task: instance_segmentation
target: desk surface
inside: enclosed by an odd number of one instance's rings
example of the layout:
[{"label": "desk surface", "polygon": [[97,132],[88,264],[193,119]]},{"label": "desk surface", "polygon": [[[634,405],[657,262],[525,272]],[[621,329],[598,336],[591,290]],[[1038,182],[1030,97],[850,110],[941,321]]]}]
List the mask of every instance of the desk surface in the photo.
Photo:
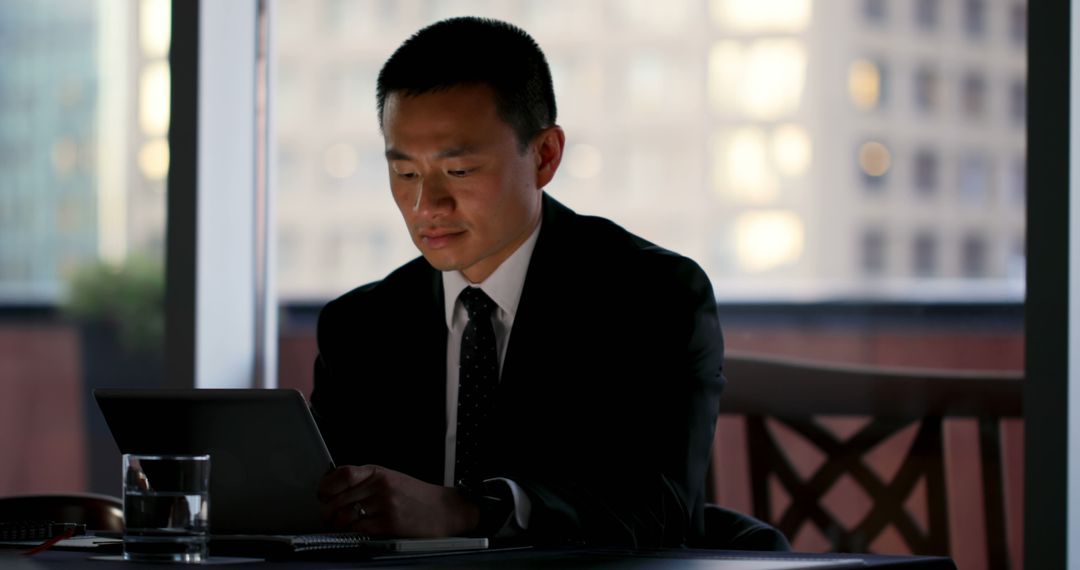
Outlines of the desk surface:
[{"label": "desk surface", "polygon": [[[885,556],[861,554],[821,554],[744,552],[676,549],[653,550],[583,549],[532,549],[378,560],[325,562],[321,561],[254,561],[219,566],[238,570],[263,568],[286,569],[374,568],[429,567],[445,569],[492,569],[503,570],[523,568],[532,570],[602,568],[606,570],[640,569],[721,570],[816,570],[862,568],[928,570],[956,570],[955,564],[950,559],[939,557]],[[0,567],[18,570],[88,568],[92,570],[133,570],[137,568],[160,570],[167,567],[183,569],[183,565],[138,564],[121,561],[91,561],[92,553],[67,551],[49,551],[31,557],[21,556],[8,550],[0,552]]]}]

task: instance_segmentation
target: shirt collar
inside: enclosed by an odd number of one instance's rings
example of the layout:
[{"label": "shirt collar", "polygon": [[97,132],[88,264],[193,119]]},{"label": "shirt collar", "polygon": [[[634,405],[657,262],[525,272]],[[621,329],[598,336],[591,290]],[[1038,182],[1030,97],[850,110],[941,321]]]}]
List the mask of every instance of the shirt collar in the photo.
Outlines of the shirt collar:
[{"label": "shirt collar", "polygon": [[541,221],[526,241],[499,266],[489,277],[479,284],[471,284],[458,270],[442,272],[447,328],[453,328],[453,319],[458,297],[463,290],[470,285],[479,287],[504,311],[512,318],[516,314],[529,264],[540,230]]}]

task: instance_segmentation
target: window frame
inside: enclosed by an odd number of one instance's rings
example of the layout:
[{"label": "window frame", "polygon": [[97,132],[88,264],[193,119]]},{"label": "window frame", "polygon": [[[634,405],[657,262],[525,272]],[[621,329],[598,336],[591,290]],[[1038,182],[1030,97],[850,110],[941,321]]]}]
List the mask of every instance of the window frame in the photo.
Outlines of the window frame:
[{"label": "window frame", "polygon": [[[1073,133],[1080,132],[1075,107],[1080,109],[1080,88],[1061,89],[1060,76],[1078,80],[1070,61],[1080,57],[1073,30],[1080,28],[1079,10],[1072,10],[1070,3],[1032,2],[1028,8],[1027,188],[1044,188],[1042,192],[1027,192],[1028,251],[1026,275],[1025,339],[1038,338],[1039,342],[1025,342],[1025,551],[1025,565],[1030,568],[1063,567],[1080,557],[1080,480],[1069,482],[1069,473],[1080,472],[1080,452],[1070,453],[1069,436],[1080,432],[1080,413],[1071,413],[1074,406],[1080,406],[1080,390],[1070,390],[1070,385],[1080,383],[1080,367],[1070,366],[1070,351],[1080,356],[1080,309],[1069,305],[1069,290],[1080,278],[1071,275],[1072,267],[1080,268],[1080,232],[1070,232],[1074,220],[1080,220],[1080,176],[1071,176],[1070,159],[1080,163],[1080,144],[1072,144]],[[167,277],[167,342],[171,379],[196,386],[196,360],[206,329],[196,315],[201,310],[199,293],[207,284],[198,278],[203,265],[198,237],[207,238],[199,216],[205,204],[204,180],[197,176],[199,142],[205,141],[198,102],[204,94],[200,61],[200,12],[215,2],[173,2],[172,99],[173,118],[169,138],[173,158],[168,179],[169,192]],[[254,29],[255,1],[238,4],[248,7]],[[1070,128],[1063,127],[1060,117],[1070,117]],[[1063,508],[1061,498],[1068,497],[1068,505]],[[241,368],[254,369],[253,362]]]}]

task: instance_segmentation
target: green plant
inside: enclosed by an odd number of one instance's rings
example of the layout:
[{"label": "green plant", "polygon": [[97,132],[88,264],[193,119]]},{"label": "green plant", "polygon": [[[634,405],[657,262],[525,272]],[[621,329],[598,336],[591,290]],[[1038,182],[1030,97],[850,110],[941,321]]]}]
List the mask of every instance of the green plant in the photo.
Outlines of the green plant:
[{"label": "green plant", "polygon": [[164,336],[164,270],[160,262],[144,256],[132,255],[119,265],[100,262],[86,266],[76,271],[70,281],[67,301],[64,308],[67,314],[90,324],[104,324],[116,327],[121,343],[127,348],[136,351],[162,349]]}]

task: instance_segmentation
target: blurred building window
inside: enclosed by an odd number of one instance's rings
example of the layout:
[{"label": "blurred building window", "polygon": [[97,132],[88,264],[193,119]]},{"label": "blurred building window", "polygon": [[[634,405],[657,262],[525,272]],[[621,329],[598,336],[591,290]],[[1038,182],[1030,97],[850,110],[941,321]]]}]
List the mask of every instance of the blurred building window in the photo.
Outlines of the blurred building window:
[{"label": "blurred building window", "polygon": [[863,110],[871,110],[883,107],[886,102],[888,84],[887,69],[884,63],[866,58],[859,58],[850,63],[848,77],[848,89],[849,95],[856,108]]},{"label": "blurred building window", "polygon": [[293,192],[299,190],[301,182],[306,178],[303,171],[305,164],[299,152],[295,146],[290,144],[281,144],[277,149],[277,159],[278,187],[281,192]]},{"label": "blurred building window", "polygon": [[962,0],[962,16],[963,28],[967,36],[974,39],[982,37],[986,33],[987,19],[987,4],[985,0]]},{"label": "blurred building window", "polygon": [[984,203],[988,197],[990,188],[990,166],[988,158],[982,153],[969,153],[961,156],[958,168],[959,188],[961,200],[969,204],[979,204]]},{"label": "blurred building window", "polygon": [[1024,125],[1026,121],[1027,106],[1026,91],[1026,80],[1016,79],[1011,82],[1009,86],[1009,115],[1014,124]]},{"label": "blurred building window", "polygon": [[0,3],[0,286],[0,467],[0,495],[84,492],[116,494],[119,453],[89,394],[94,387],[156,388],[164,378],[164,286],[165,178],[169,169],[170,80],[171,10],[170,0],[6,0]]},{"label": "blurred building window", "polygon": [[924,195],[931,195],[936,193],[939,185],[939,162],[938,155],[934,151],[924,148],[916,151],[914,158],[914,181],[915,187],[918,193]]},{"label": "blurred building window", "polygon": [[915,276],[922,277],[932,277],[936,275],[938,270],[938,241],[936,236],[927,230],[916,234],[913,243],[912,271]]},{"label": "blurred building window", "polygon": [[392,0],[327,0],[324,10],[324,24],[327,29],[342,35],[362,34],[375,32],[376,30],[392,28],[397,24],[400,10],[399,3]]},{"label": "blurred building window", "polygon": [[[611,18],[606,4],[601,2],[583,2],[579,0],[549,0],[545,2],[526,2],[522,8],[523,13],[521,24],[527,29],[539,35],[558,33],[568,36],[586,38],[590,37]],[[500,18],[507,19],[507,14],[500,14]],[[614,8],[618,8],[623,3],[618,3]],[[415,30],[406,30],[405,33],[410,33]],[[396,3],[400,0],[388,0]],[[414,15],[413,21],[419,20]]]},{"label": "blurred building window", "polygon": [[926,113],[931,113],[937,110],[940,104],[940,96],[941,84],[939,72],[936,68],[928,65],[924,65],[917,68],[914,78],[914,88],[915,106],[917,110]]},{"label": "blurred building window", "polygon": [[366,65],[366,61],[345,60],[327,70],[324,79],[318,84],[321,88],[321,96],[325,111],[347,121],[371,121],[371,109],[365,105],[358,105],[356,102],[366,100],[374,90],[377,68]]},{"label": "blurred building window", "polygon": [[328,182],[323,185],[326,189],[339,190],[348,188],[350,180],[358,173],[359,155],[356,147],[349,142],[342,141],[330,144],[322,151],[322,171]]},{"label": "blurred building window", "polygon": [[915,0],[915,21],[919,28],[925,30],[935,30],[939,22],[940,0]]},{"label": "blurred building window", "polygon": [[279,227],[277,234],[277,246],[278,264],[293,268],[298,267],[301,261],[302,255],[300,240],[297,230],[287,227]]},{"label": "blurred building window", "polygon": [[886,269],[886,237],[883,231],[877,228],[864,230],[860,240],[860,265],[863,275],[867,277],[877,277],[883,275]]},{"label": "blurred building window", "polygon": [[961,245],[961,273],[964,278],[980,278],[986,276],[988,269],[988,243],[984,236],[976,234],[972,234],[964,237]]},{"label": "blurred building window", "polygon": [[1026,46],[1027,36],[1027,6],[1025,2],[1012,2],[1008,9],[1008,28],[1009,36],[1014,43],[1022,47]]},{"label": "blurred building window", "polygon": [[[302,108],[309,105],[306,89],[310,82],[305,80],[303,66],[296,62],[291,61],[288,57],[280,57],[275,68],[276,74],[275,78],[276,82],[274,93],[275,97],[275,105],[290,108]],[[294,119],[292,115],[287,114],[281,118],[286,121]]]},{"label": "blurred building window", "polygon": [[[796,33],[805,31],[812,22],[813,4],[812,0],[709,0],[710,12],[714,23],[721,29],[725,31],[744,33]],[[662,7],[662,2],[655,4]]]},{"label": "blurred building window", "polygon": [[[926,52],[926,29],[963,31],[964,2],[867,0],[712,0],[585,2],[566,0],[354,0],[282,0],[279,6],[276,142],[281,149],[279,223],[295,230],[313,250],[278,268],[282,299],[328,298],[381,277],[416,254],[389,196],[381,137],[374,115],[374,80],[383,61],[406,36],[440,18],[470,14],[504,19],[533,33],[549,60],[567,144],[563,165],[546,191],[576,210],[610,217],[632,231],[700,260],[721,296],[753,296],[763,291],[760,279],[769,279],[779,297],[804,294],[826,298],[838,291],[864,291],[863,270],[854,249],[842,236],[856,235],[885,208],[892,210],[896,236],[912,236],[925,228],[925,196],[948,194],[951,201],[991,205],[993,188],[1009,189],[1008,168],[994,170],[990,155],[981,164],[958,166],[973,140],[986,149],[1023,149],[1024,126],[1009,120],[1008,86],[1001,91],[1001,113],[990,113],[1000,77],[1024,79],[1024,64],[1005,32],[1006,11],[987,4],[989,22],[1001,22],[1003,32],[986,40],[1008,43],[1009,58],[973,58],[970,45]],[[991,233],[1023,227],[1023,210],[1003,200],[1000,208],[965,208],[972,222]],[[344,268],[323,274],[318,250],[326,229],[341,227]],[[912,290],[939,285],[918,280],[909,261],[888,266],[898,279],[912,279]],[[755,255],[751,242],[774,229],[784,235],[769,239],[770,254]],[[377,253],[362,234],[381,231],[386,249]],[[958,257],[941,255],[938,274],[954,272]],[[838,77],[812,64],[825,61],[842,62]],[[341,19],[338,28],[356,33],[327,31],[326,19]],[[992,271],[985,279],[1003,287],[1004,273]],[[1004,267],[1004,260],[993,259],[990,268]],[[844,9],[850,18],[832,17]]]},{"label": "blurred building window", "polygon": [[1008,171],[1005,178],[1005,182],[1007,186],[1007,195],[1011,203],[1007,206],[1014,207],[1023,207],[1026,201],[1026,160],[1023,158],[1017,158],[1010,161],[1008,165]]},{"label": "blurred building window", "polygon": [[329,230],[320,245],[322,270],[330,274],[335,274],[344,266],[346,241],[345,235],[340,230]]},{"label": "blurred building window", "polygon": [[615,17],[628,29],[645,34],[668,33],[678,33],[690,23],[697,8],[695,0],[673,0],[662,2],[655,2],[651,0],[622,0],[609,5],[615,13]]},{"label": "blurred building window", "polygon": [[627,95],[624,101],[628,113],[642,117],[664,115],[677,115],[685,113],[687,109],[697,108],[701,107],[700,92],[693,71],[687,69],[680,55],[655,51],[641,50],[629,56],[623,75],[623,90]]},{"label": "blurred building window", "polygon": [[714,43],[709,53],[708,70],[708,82],[709,96],[715,112],[723,115],[761,120],[780,119],[788,117],[797,112],[801,106],[806,70],[806,47],[802,42],[789,38],[766,38],[748,42],[725,40]]},{"label": "blurred building window", "polygon": [[1026,274],[1026,239],[1024,235],[1019,235],[1013,239],[1010,250],[1007,262],[1007,273],[1011,278],[1023,280]]},{"label": "blurred building window", "polygon": [[881,142],[872,140],[866,142],[859,146],[857,153],[857,168],[864,187],[868,189],[877,190],[884,188],[889,173],[892,167],[892,154],[888,147]]},{"label": "blurred building window", "polygon": [[888,17],[888,6],[886,0],[861,0],[862,8],[862,14],[865,21],[876,24],[884,24]]},{"label": "blurred building window", "polygon": [[961,81],[961,95],[960,99],[962,111],[965,116],[970,119],[978,119],[984,116],[986,109],[987,89],[985,76],[979,71],[969,71],[963,74]]}]

